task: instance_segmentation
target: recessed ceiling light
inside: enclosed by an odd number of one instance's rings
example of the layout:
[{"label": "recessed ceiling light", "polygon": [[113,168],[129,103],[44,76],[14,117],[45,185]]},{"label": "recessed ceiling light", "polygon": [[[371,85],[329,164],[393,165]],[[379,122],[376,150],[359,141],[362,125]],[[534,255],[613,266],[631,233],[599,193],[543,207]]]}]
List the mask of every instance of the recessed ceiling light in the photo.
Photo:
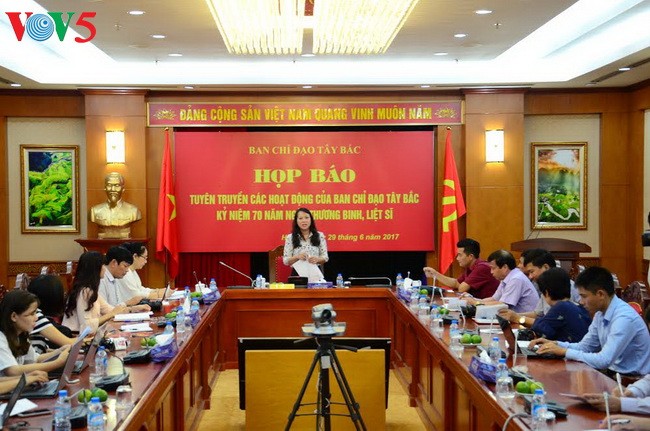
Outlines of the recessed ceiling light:
[{"label": "recessed ceiling light", "polygon": [[310,89],[314,87],[310,85],[309,85],[303,85],[302,88],[305,89]]},{"label": "recessed ceiling light", "polygon": [[165,39],[166,37],[165,35],[159,34],[152,34],[151,37],[155,39]]},{"label": "recessed ceiling light", "polygon": [[170,57],[180,57],[184,56],[180,53],[171,53],[167,55]]},{"label": "recessed ceiling light", "polygon": [[437,52],[433,54],[435,55],[433,56],[445,56],[449,54],[446,52]]},{"label": "recessed ceiling light", "polygon": [[420,85],[421,88],[429,88],[432,86],[425,84],[424,85]]},{"label": "recessed ceiling light", "polygon": [[194,89],[194,86],[187,85],[183,87],[185,88],[183,89],[187,89],[190,90]]},{"label": "recessed ceiling light", "polygon": [[475,11],[476,14],[481,15],[491,14],[494,11],[485,9],[480,9]]},{"label": "recessed ceiling light", "polygon": [[463,38],[467,36],[467,34],[463,33],[458,33],[453,35],[455,36],[453,37],[458,38]]},{"label": "recessed ceiling light", "polygon": [[17,83],[11,83],[10,86],[13,87],[21,87],[21,84]]},{"label": "recessed ceiling light", "polygon": [[144,15],[145,13],[144,11],[138,10],[132,10],[127,13],[130,15],[137,16]]},{"label": "recessed ceiling light", "polygon": [[316,55],[312,53],[305,53],[300,55],[302,56],[300,57],[313,57]]},{"label": "recessed ceiling light", "polygon": [[631,68],[629,67],[622,67],[618,69],[618,70],[622,72],[631,70]]}]

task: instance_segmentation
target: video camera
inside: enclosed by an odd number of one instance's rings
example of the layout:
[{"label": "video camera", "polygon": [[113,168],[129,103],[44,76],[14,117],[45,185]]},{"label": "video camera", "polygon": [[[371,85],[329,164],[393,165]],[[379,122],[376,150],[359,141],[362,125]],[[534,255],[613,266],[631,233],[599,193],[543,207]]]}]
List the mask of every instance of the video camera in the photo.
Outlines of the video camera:
[{"label": "video camera", "polygon": [[304,335],[344,335],[346,328],[346,322],[335,323],[334,321],[337,315],[332,305],[328,303],[326,304],[320,304],[312,307],[312,317],[313,323],[303,324],[302,331]]}]

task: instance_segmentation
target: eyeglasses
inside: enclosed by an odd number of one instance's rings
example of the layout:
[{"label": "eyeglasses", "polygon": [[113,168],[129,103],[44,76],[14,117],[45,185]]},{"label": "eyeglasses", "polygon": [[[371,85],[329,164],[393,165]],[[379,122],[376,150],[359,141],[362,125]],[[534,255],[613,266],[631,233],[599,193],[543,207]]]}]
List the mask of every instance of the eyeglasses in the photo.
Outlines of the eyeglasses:
[{"label": "eyeglasses", "polygon": [[139,257],[144,259],[146,260],[148,259],[148,255],[139,255]]}]

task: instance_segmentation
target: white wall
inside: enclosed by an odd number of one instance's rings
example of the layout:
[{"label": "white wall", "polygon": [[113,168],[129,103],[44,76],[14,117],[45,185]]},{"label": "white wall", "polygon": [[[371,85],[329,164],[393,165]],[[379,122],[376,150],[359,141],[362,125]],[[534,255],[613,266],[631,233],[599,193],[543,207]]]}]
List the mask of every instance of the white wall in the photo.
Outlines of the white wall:
[{"label": "white wall", "polygon": [[[527,239],[549,237],[557,237],[587,243],[592,249],[592,253],[583,256],[599,256],[599,177],[600,155],[600,117],[596,115],[544,115],[542,116],[529,116],[525,117],[524,160],[524,235]],[[531,233],[531,142],[587,142],[587,158],[588,162],[587,177],[587,230],[536,230]]]},{"label": "white wall", "polygon": [[[9,118],[7,126],[8,158],[9,246],[9,261],[60,261],[77,260],[83,249],[73,240],[87,236],[86,183],[85,150],[85,122],[83,118],[77,119],[49,118]],[[21,189],[20,148],[21,144],[56,145],[79,145],[79,167],[80,233],[34,234],[21,234]]]}]

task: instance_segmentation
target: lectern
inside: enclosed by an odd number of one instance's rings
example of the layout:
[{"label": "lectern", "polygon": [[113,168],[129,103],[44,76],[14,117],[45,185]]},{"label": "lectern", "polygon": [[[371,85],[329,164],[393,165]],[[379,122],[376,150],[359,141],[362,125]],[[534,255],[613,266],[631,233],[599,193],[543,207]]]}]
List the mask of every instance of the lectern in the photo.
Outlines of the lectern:
[{"label": "lectern", "polygon": [[571,240],[559,238],[536,238],[515,242],[511,244],[511,250],[521,252],[528,249],[537,248],[544,249],[552,253],[555,258],[560,261],[561,267],[568,271],[573,279],[578,273],[577,263],[580,253],[587,253],[591,252],[591,247],[587,244]]}]

